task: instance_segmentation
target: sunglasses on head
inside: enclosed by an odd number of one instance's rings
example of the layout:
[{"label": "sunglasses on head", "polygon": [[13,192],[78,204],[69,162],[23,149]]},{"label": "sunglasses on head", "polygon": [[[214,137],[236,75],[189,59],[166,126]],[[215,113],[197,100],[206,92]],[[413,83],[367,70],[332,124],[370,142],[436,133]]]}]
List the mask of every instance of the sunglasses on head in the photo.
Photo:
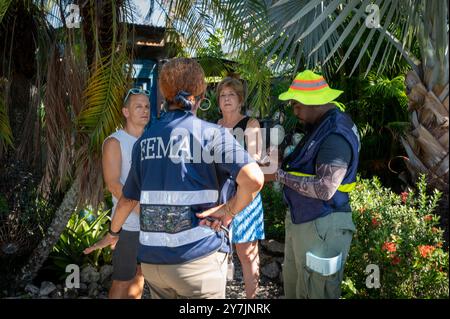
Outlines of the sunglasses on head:
[{"label": "sunglasses on head", "polygon": [[149,90],[145,90],[140,88],[131,88],[127,93],[124,99],[124,104],[126,103],[128,99],[131,94],[135,95],[136,94],[144,94],[149,97],[150,97],[151,94]]}]

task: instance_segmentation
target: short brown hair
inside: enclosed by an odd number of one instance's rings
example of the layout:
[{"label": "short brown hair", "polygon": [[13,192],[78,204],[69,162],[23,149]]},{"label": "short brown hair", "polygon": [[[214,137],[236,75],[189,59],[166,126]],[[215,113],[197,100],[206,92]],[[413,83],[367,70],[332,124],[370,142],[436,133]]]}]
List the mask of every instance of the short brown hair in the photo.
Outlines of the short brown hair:
[{"label": "short brown hair", "polygon": [[233,89],[238,96],[240,103],[243,103],[245,99],[245,95],[243,83],[238,79],[231,77],[226,77],[218,84],[216,92],[217,92],[217,99],[219,103],[219,99],[221,91],[225,88],[229,88]]},{"label": "short brown hair", "polygon": [[162,94],[167,101],[174,102],[174,98],[180,91],[184,91],[196,96],[200,95],[205,92],[206,88],[205,75],[203,70],[199,63],[195,60],[187,58],[175,58],[164,64],[159,75],[159,87]]}]

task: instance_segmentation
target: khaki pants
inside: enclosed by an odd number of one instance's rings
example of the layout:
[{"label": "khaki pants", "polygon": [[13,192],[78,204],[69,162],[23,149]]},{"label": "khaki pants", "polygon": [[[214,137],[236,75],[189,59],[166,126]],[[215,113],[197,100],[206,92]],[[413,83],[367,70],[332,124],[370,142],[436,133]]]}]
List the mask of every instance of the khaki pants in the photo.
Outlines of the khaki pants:
[{"label": "khaki pants", "polygon": [[221,299],[225,299],[225,294],[227,267],[227,254],[221,252],[217,252],[210,255],[188,263],[175,265],[171,265],[141,264],[143,274],[150,287],[152,299],[184,299],[182,298],[209,299],[216,298]]},{"label": "khaki pants", "polygon": [[[286,298],[313,299],[339,299],[341,292],[341,283],[343,279],[343,274],[345,262],[347,258],[352,238],[355,229],[351,213],[333,213],[321,218],[306,223],[298,224],[293,224],[289,212],[287,213],[285,227],[286,234],[285,243],[285,255],[283,269],[284,290]],[[324,276],[310,269],[306,265],[306,253],[309,251],[318,257],[327,258],[338,256],[342,251],[342,268],[336,273],[329,276]]]}]

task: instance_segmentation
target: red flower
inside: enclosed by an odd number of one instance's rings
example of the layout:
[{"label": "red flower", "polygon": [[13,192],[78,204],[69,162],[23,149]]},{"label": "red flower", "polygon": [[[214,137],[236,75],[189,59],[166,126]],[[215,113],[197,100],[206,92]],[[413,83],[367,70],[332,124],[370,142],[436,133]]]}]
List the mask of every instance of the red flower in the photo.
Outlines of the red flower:
[{"label": "red flower", "polygon": [[435,247],[430,245],[420,245],[419,247],[418,245],[419,254],[420,252],[421,256],[425,258],[432,254],[432,253],[435,249]]},{"label": "red flower", "polygon": [[376,227],[380,225],[380,223],[377,218],[373,217],[371,222],[372,224],[372,226]]},{"label": "red flower", "polygon": [[407,204],[406,203],[408,196],[408,192],[402,192],[401,195],[401,200],[403,204]]},{"label": "red flower", "polygon": [[394,265],[395,265],[399,264],[401,260],[400,257],[396,256],[398,255],[393,255],[392,258],[391,264]]},{"label": "red flower", "polygon": [[392,253],[396,251],[397,249],[396,244],[392,242],[385,242],[382,247],[382,250],[384,250]]},{"label": "red flower", "polygon": [[431,215],[427,215],[423,217],[424,221],[427,222],[432,220],[433,216]]}]

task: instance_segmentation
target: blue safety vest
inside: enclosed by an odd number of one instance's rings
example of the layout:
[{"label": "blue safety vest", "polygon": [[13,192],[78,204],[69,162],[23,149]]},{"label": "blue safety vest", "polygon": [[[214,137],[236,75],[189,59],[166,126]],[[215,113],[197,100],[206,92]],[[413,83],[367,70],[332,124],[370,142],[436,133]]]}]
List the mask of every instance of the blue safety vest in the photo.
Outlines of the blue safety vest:
[{"label": "blue safety vest", "polygon": [[326,201],[305,196],[300,194],[287,186],[283,188],[284,199],[290,209],[292,221],[295,224],[304,223],[329,214],[335,212],[350,212],[349,193],[355,186],[359,156],[360,144],[360,139],[355,125],[350,118],[350,117],[337,109],[333,109],[326,113],[320,123],[306,138],[305,143],[300,143],[290,156],[289,155],[283,163],[282,168],[291,174],[299,176],[314,176],[316,167],[316,160],[319,149],[324,140],[331,134],[338,134],[344,137],[351,147],[352,153],[352,157],[345,176],[340,186],[334,195],[330,200]]},{"label": "blue safety vest", "polygon": [[[221,155],[227,157],[230,153],[245,152],[228,132],[216,125],[199,119],[187,111],[172,111],[166,113],[147,126],[143,134],[134,145],[130,173],[123,189],[124,197],[140,200],[140,243],[138,255],[139,262],[154,264],[180,264],[197,259],[218,251],[229,252],[229,242],[223,231],[216,232],[206,226],[199,226],[199,219],[194,214],[218,205],[219,201],[219,182],[217,164],[218,159],[210,160],[199,159],[199,153],[205,155],[211,154],[218,138],[231,138],[233,148]],[[239,166],[233,162],[224,166],[237,173]],[[243,161],[249,163],[248,153]],[[137,188],[140,194],[135,194]],[[223,157],[219,160],[227,161]]]}]

